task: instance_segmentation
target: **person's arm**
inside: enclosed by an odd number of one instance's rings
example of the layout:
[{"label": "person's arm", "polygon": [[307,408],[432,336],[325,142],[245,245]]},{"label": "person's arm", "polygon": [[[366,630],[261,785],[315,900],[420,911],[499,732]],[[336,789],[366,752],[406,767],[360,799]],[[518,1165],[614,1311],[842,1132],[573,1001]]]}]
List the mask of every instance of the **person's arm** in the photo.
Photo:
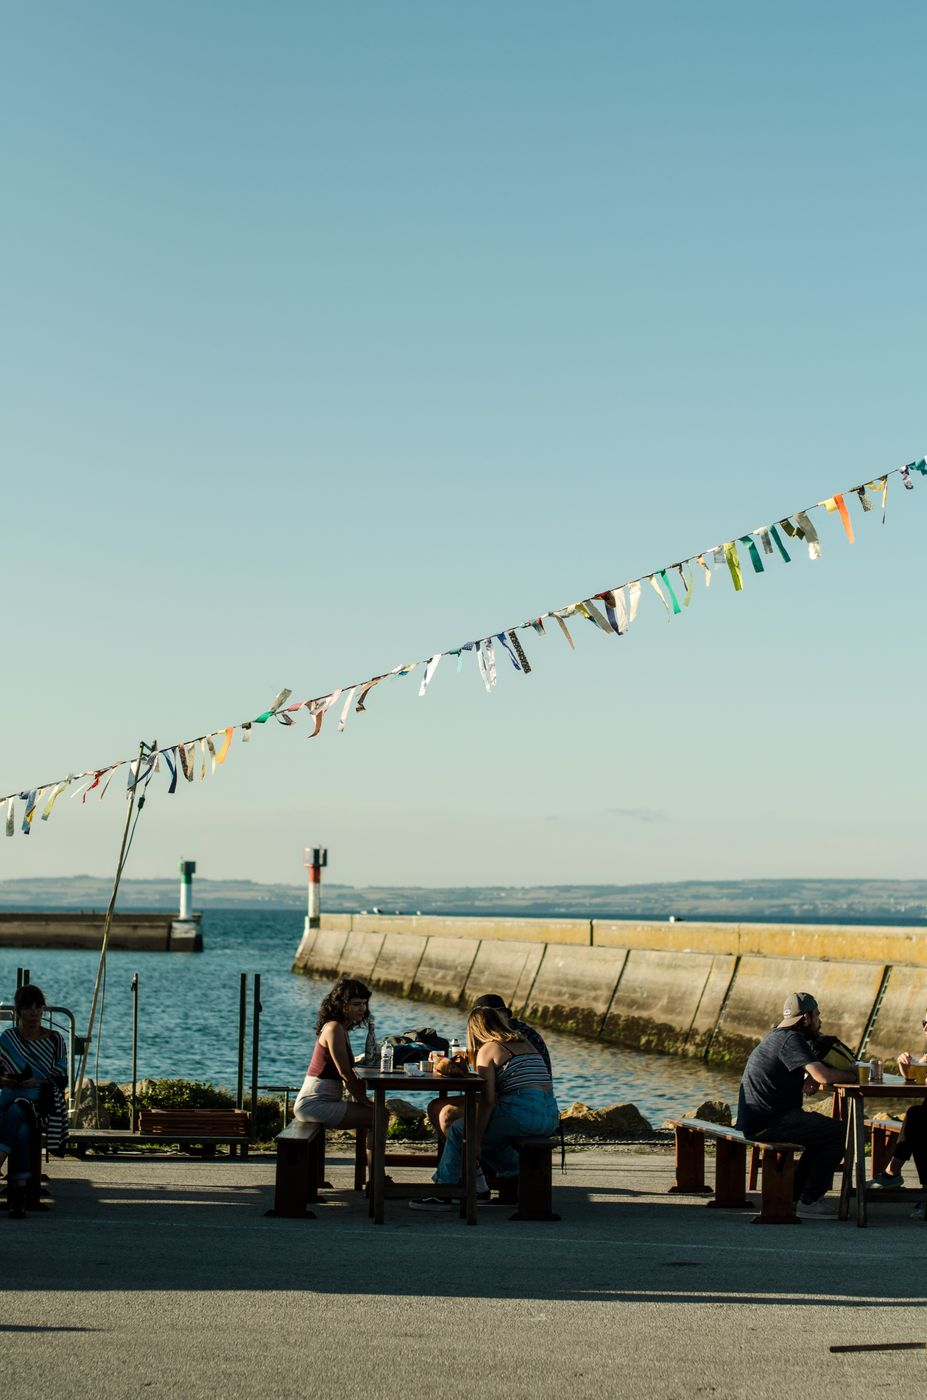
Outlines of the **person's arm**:
[{"label": "person's arm", "polygon": [[366,1101],[366,1088],[356,1075],[349,1041],[343,1026],[336,1022],[330,1022],[322,1029],[319,1039],[328,1049],[334,1063],[350,1095],[355,1102],[361,1103]]},{"label": "person's arm", "polygon": [[855,1068],[836,1068],[819,1061],[813,1061],[804,1066],[806,1075],[808,1076],[820,1086],[839,1084],[854,1084],[858,1082]]},{"label": "person's arm", "polygon": [[477,1110],[475,1151],[479,1151],[483,1133],[496,1105],[496,1066],[494,1056],[495,1047],[491,1042],[480,1046],[477,1056],[476,1065],[477,1074],[484,1080],[483,1091],[478,1101]]}]

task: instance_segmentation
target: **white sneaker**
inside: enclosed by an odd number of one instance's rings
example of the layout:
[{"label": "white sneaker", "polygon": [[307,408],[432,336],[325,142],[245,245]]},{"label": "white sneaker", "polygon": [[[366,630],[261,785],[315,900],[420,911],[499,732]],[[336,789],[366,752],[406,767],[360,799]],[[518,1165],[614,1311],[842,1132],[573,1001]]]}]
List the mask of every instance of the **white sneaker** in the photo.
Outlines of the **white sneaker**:
[{"label": "white sneaker", "polygon": [[454,1202],[436,1197],[424,1197],[426,1198],[413,1199],[409,1201],[409,1208],[414,1211],[431,1212],[440,1212],[453,1210]]},{"label": "white sneaker", "polygon": [[828,1219],[837,1220],[836,1202],[828,1200],[825,1196],[812,1202],[807,1203],[800,1200],[795,1205],[796,1214],[801,1219]]}]

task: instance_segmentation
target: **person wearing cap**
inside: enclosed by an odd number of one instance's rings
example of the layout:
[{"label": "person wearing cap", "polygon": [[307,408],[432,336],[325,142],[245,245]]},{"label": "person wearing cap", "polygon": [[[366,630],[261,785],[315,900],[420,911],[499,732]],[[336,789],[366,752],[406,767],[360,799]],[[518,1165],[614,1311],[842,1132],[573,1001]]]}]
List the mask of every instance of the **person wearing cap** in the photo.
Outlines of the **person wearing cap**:
[{"label": "person wearing cap", "polygon": [[782,1019],[759,1043],[748,1058],[740,1088],[736,1126],[748,1139],[802,1143],[805,1149],[794,1171],[794,1191],[799,1218],[836,1217],[836,1211],[823,1199],[832,1186],[834,1173],[843,1159],[845,1127],[839,1120],[802,1109],[803,1091],[839,1083],[856,1083],[856,1068],[836,1068],[820,1062],[810,1042],[820,1032],[821,1018],[816,999],[809,992],[792,993],[785,1001]]},{"label": "person wearing cap", "polygon": [[[878,1191],[901,1188],[904,1184],[902,1170],[906,1162],[913,1157],[921,1186],[927,1188],[927,1100],[912,1105],[906,1110],[901,1131],[897,1139],[892,1158],[884,1170],[872,1178],[868,1190]],[[912,1064],[927,1064],[927,1055],[913,1056],[905,1050],[896,1057],[900,1072],[907,1077],[907,1068]],[[927,1215],[927,1201],[919,1201],[912,1213],[912,1219],[924,1219]],[[922,1020],[923,1031],[927,1034],[927,1011]]]}]

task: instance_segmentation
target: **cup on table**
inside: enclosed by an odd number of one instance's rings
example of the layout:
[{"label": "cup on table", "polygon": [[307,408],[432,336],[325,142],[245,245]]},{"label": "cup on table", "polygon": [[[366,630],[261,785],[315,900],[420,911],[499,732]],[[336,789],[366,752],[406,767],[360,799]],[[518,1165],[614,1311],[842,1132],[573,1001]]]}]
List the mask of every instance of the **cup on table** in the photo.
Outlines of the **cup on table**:
[{"label": "cup on table", "polygon": [[910,1080],[915,1083],[921,1085],[927,1084],[927,1064],[921,1064],[913,1063],[908,1065],[907,1070],[907,1074]]},{"label": "cup on table", "polygon": [[856,1068],[858,1083],[862,1085],[870,1084],[871,1066],[869,1062],[864,1062],[857,1062]]}]

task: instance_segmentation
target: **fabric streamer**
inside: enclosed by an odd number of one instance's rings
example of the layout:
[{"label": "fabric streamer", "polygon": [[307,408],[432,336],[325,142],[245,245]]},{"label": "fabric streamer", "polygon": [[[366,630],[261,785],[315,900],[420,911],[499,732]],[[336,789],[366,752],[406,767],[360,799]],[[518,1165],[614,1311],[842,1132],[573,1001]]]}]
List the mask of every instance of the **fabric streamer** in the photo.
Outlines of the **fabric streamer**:
[{"label": "fabric streamer", "polygon": [[557,612],[551,615],[553,615],[558,623],[571,649],[575,650],[575,644],[563,618]]},{"label": "fabric streamer", "polygon": [[675,567],[680,577],[684,589],[683,606],[688,607],[692,599],[694,588],[694,576],[690,565],[688,577],[685,572],[685,566],[682,562],[673,567]]},{"label": "fabric streamer", "polygon": [[629,603],[629,624],[633,623],[636,617],[641,593],[641,580],[635,580],[628,583]]},{"label": "fabric streamer", "polygon": [[732,540],[724,544],[723,551],[732,580],[735,591],[742,591],[743,587],[742,573],[736,545]]},{"label": "fabric streamer", "polygon": [[777,547],[785,563],[791,563],[791,558],[783,543],[775,525],[772,525],[769,530],[770,535]]},{"label": "fabric streamer", "polygon": [[748,535],[741,538],[741,541],[748,549],[753,567],[756,573],[760,573],[764,572],[764,566],[755,542],[752,536]]},{"label": "fabric streamer", "polygon": [[13,837],[15,832],[15,801],[13,797],[9,797],[7,804],[5,831],[7,837]]},{"label": "fabric streamer", "polygon": [[809,558],[813,560],[820,558],[821,554],[820,542],[817,533],[806,512],[798,512],[795,518],[802,531],[802,537],[808,545]]},{"label": "fabric streamer", "polygon": [[216,762],[221,765],[225,763],[232,740],[234,731],[233,727],[226,727],[224,734],[224,740],[219,751],[216,755]]},{"label": "fabric streamer", "polygon": [[427,664],[424,672],[418,693],[420,697],[424,697],[431,680],[435,673],[442,657],[443,653],[436,653],[431,658]]},{"label": "fabric streamer", "polygon": [[532,668],[528,662],[526,655],[514,630],[510,630],[508,634],[510,641],[519,661],[522,672],[526,675],[530,673]]},{"label": "fabric streamer", "polygon": [[681,613],[681,608],[668,576],[667,569],[660,570],[660,576],[670,596],[672,604],[672,610],[674,615]]},{"label": "fabric streamer", "polygon": [[770,536],[769,529],[765,527],[760,527],[752,533],[759,539],[765,555],[773,555],[774,549]]},{"label": "fabric streamer", "polygon": [[696,563],[703,569],[705,576],[706,587],[710,587],[712,574],[711,568],[702,554],[696,554],[695,559]]},{"label": "fabric streamer", "polygon": [[344,703],[337,727],[337,731],[340,733],[344,731],[348,715],[357,687],[351,687],[348,692]]}]

